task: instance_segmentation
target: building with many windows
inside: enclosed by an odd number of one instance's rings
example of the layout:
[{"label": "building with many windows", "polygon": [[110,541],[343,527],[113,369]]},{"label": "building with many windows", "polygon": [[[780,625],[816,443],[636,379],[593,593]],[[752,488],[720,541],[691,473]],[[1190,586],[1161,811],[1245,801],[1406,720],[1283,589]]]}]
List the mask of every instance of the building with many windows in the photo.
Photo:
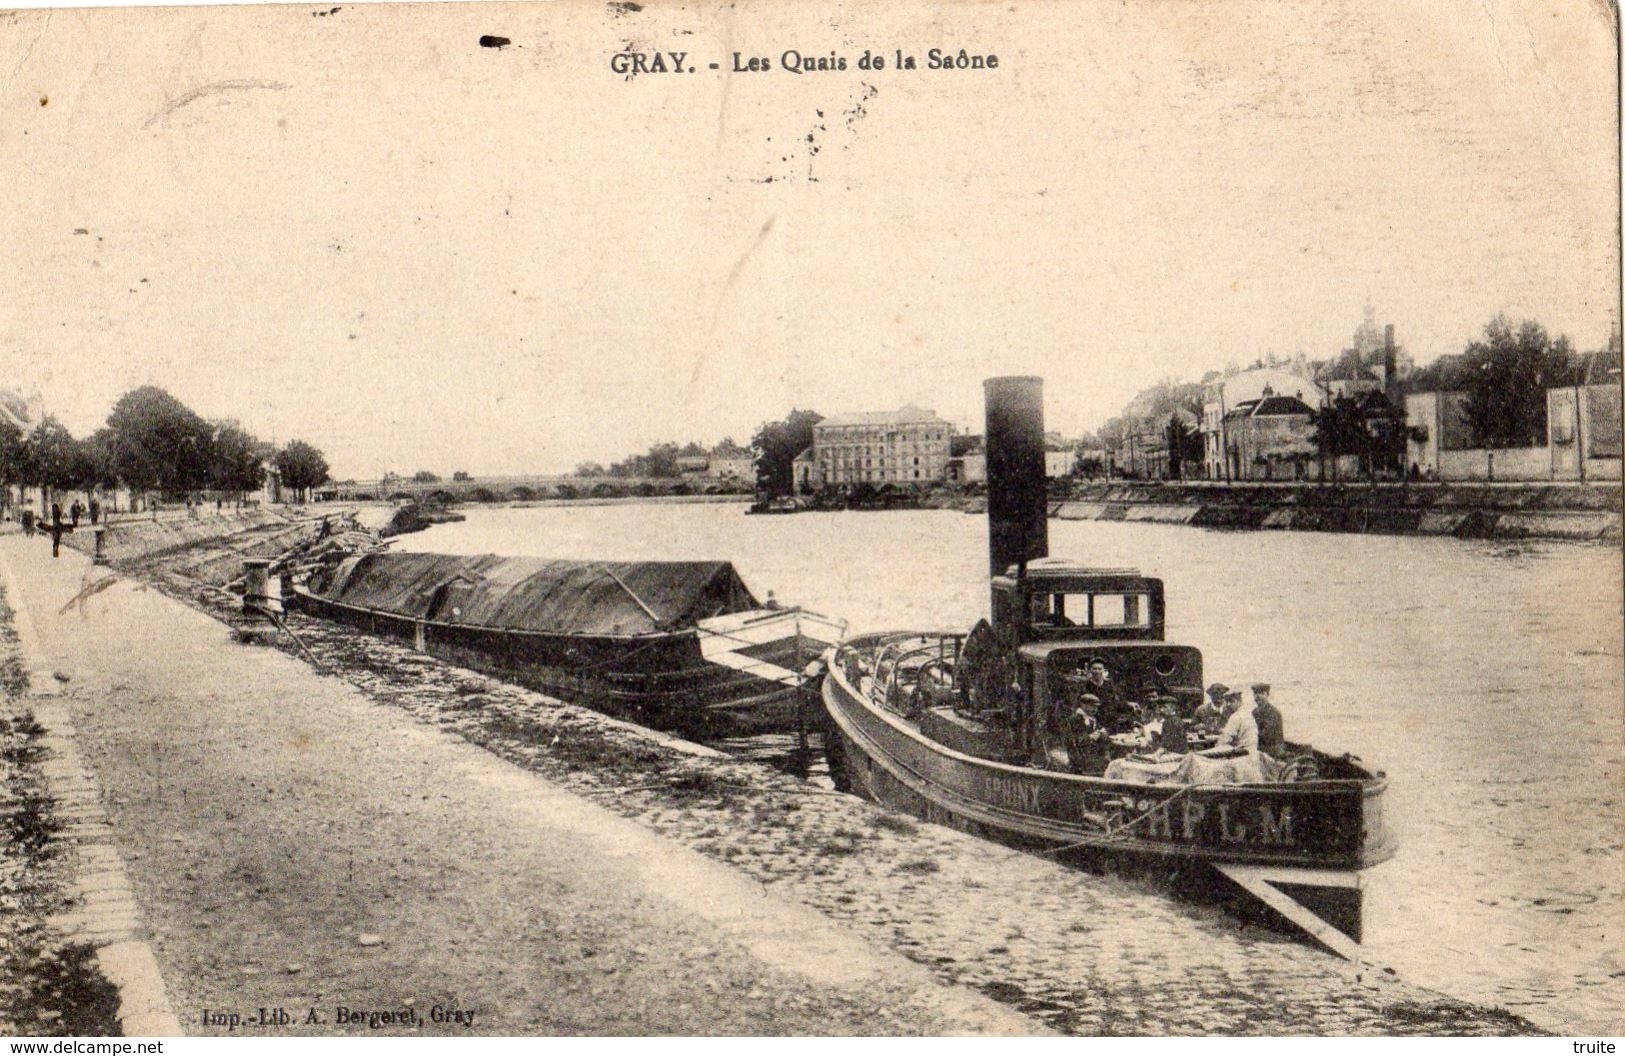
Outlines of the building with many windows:
[{"label": "building with many windows", "polygon": [[897,410],[835,415],[820,421],[814,428],[813,455],[824,483],[838,486],[931,483],[945,478],[953,427],[931,411],[908,404]]}]

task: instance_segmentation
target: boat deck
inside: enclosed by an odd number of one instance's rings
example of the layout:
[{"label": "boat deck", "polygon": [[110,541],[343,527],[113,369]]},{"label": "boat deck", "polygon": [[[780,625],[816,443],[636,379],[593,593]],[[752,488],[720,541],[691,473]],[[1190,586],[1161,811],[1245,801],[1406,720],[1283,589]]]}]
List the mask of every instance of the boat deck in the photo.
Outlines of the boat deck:
[{"label": "boat deck", "polygon": [[1243,863],[1343,869],[1362,869],[1392,856],[1393,848],[1382,827],[1380,803],[1387,781],[1352,759],[1309,750],[1317,776],[1307,780],[1236,781],[1214,765],[1195,783],[1150,780],[1146,768],[1167,766],[1166,761],[1144,760],[1133,780],[1071,774],[1062,747],[1050,748],[1050,766],[1031,765],[1009,733],[996,724],[957,714],[949,704],[910,709],[907,702],[888,701],[874,680],[876,645],[895,644],[902,635],[882,639],[856,640],[833,655],[823,699],[844,753],[843,763],[857,785],[875,798],[953,825],[1010,842],[1044,845],[1092,846],[1115,851]]}]

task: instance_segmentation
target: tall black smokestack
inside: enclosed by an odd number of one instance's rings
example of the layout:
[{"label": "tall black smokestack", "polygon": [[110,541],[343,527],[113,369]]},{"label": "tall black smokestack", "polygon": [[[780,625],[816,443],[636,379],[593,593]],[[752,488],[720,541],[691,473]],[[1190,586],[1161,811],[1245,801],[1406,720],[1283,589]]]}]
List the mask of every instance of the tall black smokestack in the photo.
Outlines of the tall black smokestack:
[{"label": "tall black smokestack", "polygon": [[1047,510],[1042,379],[1037,377],[1005,377],[985,380],[986,425],[985,430],[988,489],[989,551],[991,574],[1000,575],[1011,566],[1047,556]]}]

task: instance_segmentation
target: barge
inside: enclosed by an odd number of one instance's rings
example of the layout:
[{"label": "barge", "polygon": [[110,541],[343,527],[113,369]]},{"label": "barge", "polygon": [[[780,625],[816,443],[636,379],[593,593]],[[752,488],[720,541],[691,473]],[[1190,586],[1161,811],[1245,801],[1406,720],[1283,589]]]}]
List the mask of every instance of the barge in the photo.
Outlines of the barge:
[{"label": "barge", "polygon": [[291,588],[292,604],[306,612],[409,644],[422,652],[622,718],[696,739],[709,740],[797,730],[805,664],[842,638],[843,625],[813,613],[761,605],[728,562],[593,562],[375,551],[346,559],[335,568]]},{"label": "barge", "polygon": [[[1163,583],[1130,569],[1099,569],[1048,557],[1043,461],[1042,382],[1034,377],[987,381],[991,617],[966,634],[909,630],[858,636],[829,651],[821,694],[827,717],[826,747],[837,783],[897,809],[1016,846],[1211,870],[1225,877],[1336,952],[1356,958],[1361,934],[1363,872],[1395,854],[1395,843],[1382,822],[1386,776],[1355,758],[1288,741],[1267,754],[1252,750],[1156,751],[1148,741],[1156,711],[1182,722],[1192,717],[1204,694],[1201,650],[1166,642]],[[1116,716],[1101,714],[1103,699]]]}]

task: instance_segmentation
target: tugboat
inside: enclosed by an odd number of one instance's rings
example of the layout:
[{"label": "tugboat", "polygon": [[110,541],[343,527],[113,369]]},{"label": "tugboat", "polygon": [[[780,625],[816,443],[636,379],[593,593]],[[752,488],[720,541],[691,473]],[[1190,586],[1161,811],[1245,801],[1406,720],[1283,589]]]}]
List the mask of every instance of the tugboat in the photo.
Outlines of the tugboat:
[{"label": "tugboat", "polygon": [[1041,378],[1014,377],[985,382],[991,614],[968,634],[905,630],[856,636],[829,652],[821,693],[829,724],[826,743],[836,783],[905,812],[1023,848],[1212,868],[1340,955],[1359,956],[1363,871],[1393,856],[1397,847],[1382,824],[1385,776],[1352,757],[1288,742],[1273,755],[1222,748],[1176,754],[1148,751],[1147,707],[1189,717],[1203,697],[1203,657],[1197,648],[1165,642],[1165,599],[1162,581],[1129,569],[1094,568],[1048,557]]}]

